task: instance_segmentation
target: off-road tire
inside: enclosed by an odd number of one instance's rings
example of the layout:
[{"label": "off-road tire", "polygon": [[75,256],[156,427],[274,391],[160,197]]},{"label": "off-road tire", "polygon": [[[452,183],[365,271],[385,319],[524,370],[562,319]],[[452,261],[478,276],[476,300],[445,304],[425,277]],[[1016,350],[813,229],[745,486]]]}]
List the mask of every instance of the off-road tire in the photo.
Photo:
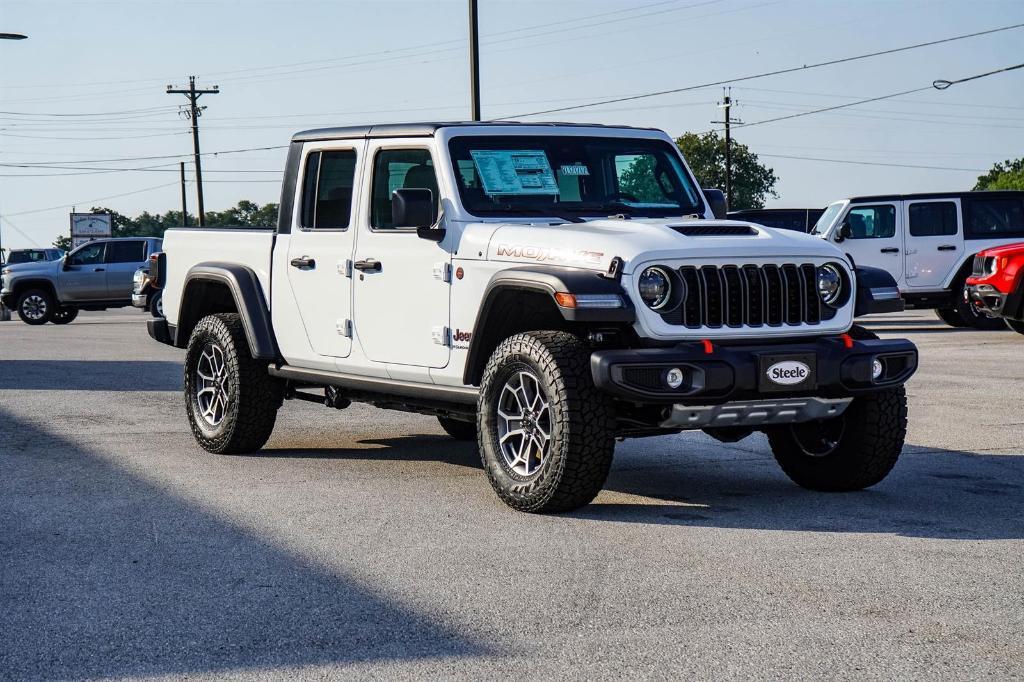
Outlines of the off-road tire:
[{"label": "off-road tire", "polygon": [[824,456],[807,455],[792,430],[802,425],[772,427],[766,431],[771,448],[778,463],[789,478],[802,487],[817,491],[836,492],[861,490],[881,482],[894,467],[902,451],[907,428],[907,404],[904,386],[856,397],[841,417],[835,418],[845,420],[845,427],[834,449]]},{"label": "off-road tire", "polygon": [[1024,334],[1024,321],[1020,320],[1012,320],[1007,318],[1005,321],[1008,327],[1014,331],[1020,334]]},{"label": "off-road tire", "polygon": [[439,416],[438,421],[443,430],[450,436],[456,440],[463,441],[477,441],[477,427],[475,422],[461,420]]},{"label": "off-road tire", "polygon": [[[184,386],[186,410],[194,437],[201,447],[210,452],[218,454],[241,454],[259,450],[269,438],[274,428],[277,412],[283,401],[283,384],[269,375],[267,363],[252,359],[240,316],[235,313],[221,313],[202,318],[195,327],[190,338],[184,364]],[[228,401],[222,420],[214,427],[201,416],[197,395],[197,368],[201,354],[208,343],[217,344],[223,352],[227,378],[225,384]]]},{"label": "off-road tire", "polygon": [[59,325],[68,324],[78,317],[79,311],[77,308],[62,307],[51,316],[51,323]]},{"label": "off-road tire", "polygon": [[1005,329],[1005,324],[1001,318],[990,317],[976,310],[972,303],[964,300],[964,293],[966,286],[966,280],[961,280],[954,285],[953,289],[954,293],[953,304],[951,308],[936,309],[937,316],[951,326],[963,328],[972,328],[982,330],[1000,330]]},{"label": "off-road tire", "polygon": [[[504,340],[490,357],[483,374],[477,417],[478,444],[484,469],[493,488],[505,503],[516,510],[527,512],[561,512],[576,509],[589,503],[603,487],[610,469],[614,448],[614,413],[609,399],[594,387],[589,364],[590,351],[582,340],[568,333],[557,331],[532,331],[515,335]],[[535,375],[548,400],[550,419],[550,438],[547,452],[536,472],[529,476],[522,476],[509,468],[499,446],[497,409],[505,382],[519,371],[528,371]]]},{"label": "off-road tire", "polygon": [[164,316],[162,310],[162,290],[159,290],[150,296],[148,303],[148,308],[153,318],[163,318]]},{"label": "off-road tire", "polygon": [[[22,293],[18,298],[16,308],[20,319],[25,323],[31,325],[43,325],[50,321],[56,309],[56,303],[51,293],[44,289],[31,289]],[[40,300],[42,305],[46,308],[41,317],[30,317],[28,311],[29,304]]]}]

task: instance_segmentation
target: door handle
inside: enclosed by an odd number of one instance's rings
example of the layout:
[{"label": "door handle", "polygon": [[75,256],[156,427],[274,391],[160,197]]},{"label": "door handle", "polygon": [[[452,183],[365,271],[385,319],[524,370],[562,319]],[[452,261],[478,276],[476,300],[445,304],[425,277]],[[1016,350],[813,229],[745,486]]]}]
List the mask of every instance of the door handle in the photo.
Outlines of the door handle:
[{"label": "door handle", "polygon": [[899,249],[895,247],[889,247],[880,249],[881,254],[882,253],[898,253]]},{"label": "door handle", "polygon": [[353,267],[358,270],[362,271],[379,272],[382,270],[382,263],[372,258],[362,260],[359,260],[354,263]]},{"label": "door handle", "polygon": [[101,272],[105,271],[105,268],[99,267],[95,268],[94,267],[94,272]]},{"label": "door handle", "polygon": [[315,259],[304,256],[299,258],[295,258],[290,261],[290,266],[302,269],[311,269],[315,267]]},{"label": "door handle", "polygon": [[957,246],[953,245],[942,245],[937,247],[938,252],[939,251],[955,251]]}]

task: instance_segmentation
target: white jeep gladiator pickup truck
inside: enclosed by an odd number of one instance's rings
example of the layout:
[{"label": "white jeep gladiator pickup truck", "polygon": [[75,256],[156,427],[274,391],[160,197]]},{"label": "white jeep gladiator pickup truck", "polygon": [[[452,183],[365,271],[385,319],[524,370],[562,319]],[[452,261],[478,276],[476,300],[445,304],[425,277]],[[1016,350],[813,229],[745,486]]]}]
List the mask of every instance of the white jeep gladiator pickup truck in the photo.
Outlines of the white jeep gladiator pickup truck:
[{"label": "white jeep gladiator pickup truck", "polygon": [[701,189],[669,136],[658,130],[566,124],[459,123],[388,125],[312,130],[291,138],[276,230],[170,229],[151,276],[163,290],[165,318],[148,320],[149,332],[158,341],[186,349],[184,391],[191,428],[201,446],[216,454],[259,450],[269,437],[284,399],[310,400],[341,409],[354,401],[434,415],[453,438],[476,440],[491,484],[506,504],[523,511],[561,511],[585,505],[600,491],[609,472],[616,438],[650,436],[699,429],[730,443],[763,430],[782,469],[799,485],[816,490],[856,490],[881,482],[900,456],[906,429],[905,383],[917,367],[917,350],[908,340],[881,340],[852,323],[855,314],[892,311],[902,306],[894,279],[882,270],[855,268],[839,248],[816,237],[717,218],[725,208],[719,191]]}]

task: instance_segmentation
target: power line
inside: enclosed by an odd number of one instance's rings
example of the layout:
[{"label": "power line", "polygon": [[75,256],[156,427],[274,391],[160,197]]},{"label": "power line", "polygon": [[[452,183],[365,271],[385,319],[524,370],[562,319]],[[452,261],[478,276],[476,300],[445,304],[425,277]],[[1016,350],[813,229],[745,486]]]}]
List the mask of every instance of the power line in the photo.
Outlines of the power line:
[{"label": "power line", "polygon": [[49,211],[63,209],[70,207],[89,204],[100,201],[138,194],[168,187],[177,187],[179,182],[175,182],[144,188],[137,190],[113,195],[70,202],[45,208],[9,213],[5,216],[14,216],[34,214]]},{"label": "power line", "polygon": [[792,119],[819,113],[834,111],[855,106],[934,89],[945,90],[953,85],[979,79],[1006,72],[1024,68],[1024,63],[995,70],[951,81],[947,80],[934,80],[932,85],[894,93],[812,110],[752,122],[742,125],[743,128],[769,123]]},{"label": "power line", "polygon": [[657,91],[625,97],[615,98],[569,106],[507,116],[497,120],[506,120],[574,110],[608,104],[625,102],[735,83],[834,65],[912,50],[1020,28],[1024,27],[1024,23],[997,28],[884,50],[848,57],[830,60],[797,67],[793,67],[684,87]]},{"label": "power line", "polygon": [[758,154],[759,157],[776,158],[809,161],[833,163],[859,165],[891,167],[913,169],[939,170],[971,172],[985,172],[990,169],[983,169],[956,167],[950,167],[923,165],[904,164],[881,162],[875,162],[800,156],[772,154]]}]

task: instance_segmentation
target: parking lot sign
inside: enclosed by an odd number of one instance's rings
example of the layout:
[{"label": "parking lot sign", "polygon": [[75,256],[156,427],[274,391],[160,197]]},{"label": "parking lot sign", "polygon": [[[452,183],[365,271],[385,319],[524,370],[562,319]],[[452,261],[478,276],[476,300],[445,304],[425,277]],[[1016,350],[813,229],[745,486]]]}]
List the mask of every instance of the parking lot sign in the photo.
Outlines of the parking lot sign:
[{"label": "parking lot sign", "polygon": [[70,221],[72,248],[77,248],[83,244],[98,238],[112,237],[112,213],[70,213]]}]

